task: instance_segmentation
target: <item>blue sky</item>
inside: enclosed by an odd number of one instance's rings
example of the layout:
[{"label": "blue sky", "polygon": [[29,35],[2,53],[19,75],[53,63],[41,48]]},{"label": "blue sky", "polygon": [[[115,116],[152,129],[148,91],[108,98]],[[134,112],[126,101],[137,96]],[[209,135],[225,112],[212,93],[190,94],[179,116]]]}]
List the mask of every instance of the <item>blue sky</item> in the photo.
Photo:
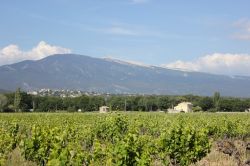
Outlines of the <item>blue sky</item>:
[{"label": "blue sky", "polygon": [[[222,67],[228,67],[228,62],[240,60],[238,62],[248,61],[249,64],[244,62],[245,67],[250,66],[250,1],[246,0],[229,1],[227,0],[194,0],[184,1],[177,0],[173,1],[167,0],[45,0],[41,1],[27,0],[9,0],[0,2],[0,18],[1,22],[0,31],[0,62],[2,57],[2,64],[12,62],[20,51],[24,55],[33,53],[38,46],[49,47],[45,52],[50,53],[50,47],[60,47],[59,50],[70,52],[97,57],[111,57],[120,59],[140,62],[153,65],[159,65],[174,68],[179,68],[216,73],[220,69],[222,74],[233,74],[248,75],[243,69],[239,69],[239,65],[230,71],[223,71]],[[218,64],[218,61],[227,61],[215,69],[210,67],[204,68],[203,63],[213,63]],[[11,55],[13,60],[6,60],[9,52],[15,52]],[[209,62],[204,62],[207,56]],[[211,59],[216,59],[216,61],[211,61]]]}]

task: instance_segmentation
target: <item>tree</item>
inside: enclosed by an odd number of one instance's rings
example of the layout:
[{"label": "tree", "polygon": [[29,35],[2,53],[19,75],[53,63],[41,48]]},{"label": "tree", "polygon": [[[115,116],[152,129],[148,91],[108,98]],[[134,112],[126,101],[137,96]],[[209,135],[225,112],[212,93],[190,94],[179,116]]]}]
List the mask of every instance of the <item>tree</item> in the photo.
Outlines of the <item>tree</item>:
[{"label": "tree", "polygon": [[26,93],[27,92],[21,92],[20,94],[21,98],[20,105],[20,110],[24,111],[28,111],[33,108],[32,101],[32,97],[31,95]]},{"label": "tree", "polygon": [[4,107],[7,105],[8,101],[8,100],[6,96],[2,94],[0,94],[0,112],[3,112]]},{"label": "tree", "polygon": [[158,96],[157,104],[159,109],[164,110],[166,110],[171,107],[171,103],[168,97],[164,96],[160,96],[159,98]]},{"label": "tree", "polygon": [[213,106],[213,99],[209,97],[205,97],[201,98],[199,101],[198,99],[197,105],[201,107],[203,111],[206,111],[212,108],[213,108],[214,104]]},{"label": "tree", "polygon": [[116,111],[120,110],[124,110],[125,106],[125,98],[121,96],[113,96],[109,99],[111,100],[109,101],[111,105],[112,109],[112,110],[116,110]]},{"label": "tree", "polygon": [[233,112],[233,109],[234,101],[233,101],[230,99],[222,99],[220,102],[220,110],[223,112]]},{"label": "tree", "polygon": [[147,105],[148,111],[156,111],[158,108],[158,104],[157,106],[158,102],[157,104],[158,101],[156,97],[154,96],[148,96],[147,99]]},{"label": "tree", "polygon": [[223,99],[223,97],[220,101],[220,111],[227,112],[244,112],[248,107],[249,109],[247,101],[245,100],[234,98],[227,98]]},{"label": "tree", "polygon": [[148,106],[147,102],[148,102],[147,98],[144,96],[143,96],[139,99],[138,104],[139,111],[148,111],[148,107],[146,106]]},{"label": "tree", "polygon": [[21,92],[20,88],[18,88],[15,93],[14,104],[14,106],[15,112],[19,112],[20,111],[21,101]]},{"label": "tree", "polygon": [[219,111],[220,103],[220,93],[219,92],[215,92],[213,97],[213,101],[214,105],[216,111]]},{"label": "tree", "polygon": [[196,106],[192,108],[193,112],[202,112],[203,111],[201,107],[200,106]]}]

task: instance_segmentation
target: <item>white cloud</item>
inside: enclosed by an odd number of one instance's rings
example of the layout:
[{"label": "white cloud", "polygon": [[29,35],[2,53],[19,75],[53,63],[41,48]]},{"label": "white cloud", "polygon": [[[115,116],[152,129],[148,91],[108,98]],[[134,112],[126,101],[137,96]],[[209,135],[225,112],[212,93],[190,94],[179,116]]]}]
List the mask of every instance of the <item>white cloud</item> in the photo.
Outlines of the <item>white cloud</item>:
[{"label": "white cloud", "polygon": [[13,44],[7,46],[1,49],[0,50],[0,65],[10,64],[18,62],[25,60],[38,60],[46,57],[50,55],[57,54],[69,53],[72,51],[69,49],[58,46],[54,46],[50,45],[43,41],[40,41],[37,46],[28,51],[24,51],[20,49],[17,45],[13,45]]},{"label": "white cloud", "polygon": [[104,32],[109,34],[118,35],[130,35],[134,36],[135,35],[139,35],[139,33],[134,30],[133,30],[126,28],[117,26],[113,26],[113,27],[105,29]]},{"label": "white cloud", "polygon": [[133,25],[121,23],[114,23],[108,27],[104,28],[95,28],[89,29],[89,30],[97,32],[111,35],[124,36],[135,36],[146,37],[144,36],[151,37],[162,37],[164,36],[161,32],[149,29],[144,26],[137,25]]},{"label": "white cloud", "polygon": [[248,54],[228,54],[214,53],[214,54],[201,57],[193,61],[181,61],[181,60],[171,63],[162,65],[162,67],[166,67],[168,68],[185,70],[194,71],[207,72],[216,74],[237,75],[245,75],[250,76],[250,55]]},{"label": "white cloud", "polygon": [[250,20],[245,18],[246,19],[241,19],[234,23],[234,25],[238,30],[238,32],[233,35],[234,38],[242,40],[250,40]]}]

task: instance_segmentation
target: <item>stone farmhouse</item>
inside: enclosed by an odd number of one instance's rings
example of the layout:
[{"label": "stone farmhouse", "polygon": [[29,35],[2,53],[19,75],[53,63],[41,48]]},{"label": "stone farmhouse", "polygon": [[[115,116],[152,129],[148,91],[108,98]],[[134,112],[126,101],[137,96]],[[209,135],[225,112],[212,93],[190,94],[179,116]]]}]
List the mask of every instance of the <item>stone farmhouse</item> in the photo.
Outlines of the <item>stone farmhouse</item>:
[{"label": "stone farmhouse", "polygon": [[183,102],[181,103],[180,103],[172,109],[168,109],[168,112],[171,113],[181,113],[182,112],[187,113],[194,112],[192,110],[193,104],[189,102]]},{"label": "stone farmhouse", "polygon": [[101,113],[105,113],[109,112],[109,107],[105,106],[101,106],[100,108],[99,106],[99,112]]}]

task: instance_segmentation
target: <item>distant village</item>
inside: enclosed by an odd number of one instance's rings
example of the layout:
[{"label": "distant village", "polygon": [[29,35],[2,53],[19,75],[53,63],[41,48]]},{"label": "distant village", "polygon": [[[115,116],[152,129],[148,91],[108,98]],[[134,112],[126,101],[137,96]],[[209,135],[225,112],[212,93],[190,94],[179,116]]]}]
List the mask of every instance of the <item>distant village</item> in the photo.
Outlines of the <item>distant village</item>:
[{"label": "distant village", "polygon": [[101,93],[93,92],[88,92],[77,90],[63,90],[65,89],[60,90],[44,89],[39,89],[41,90],[28,91],[27,93],[32,95],[39,96],[47,96],[62,97],[62,98],[69,97],[76,98],[74,97],[79,97],[83,95],[92,96],[97,96],[102,95]]},{"label": "distant village", "polygon": [[[35,90],[31,91],[28,91],[27,94],[44,97],[46,96],[59,97],[64,98],[68,97],[73,98],[79,97],[83,95],[90,96],[108,96],[112,94],[108,93],[103,93],[91,91],[84,91],[76,90],[60,89],[56,90],[52,89],[48,89],[44,88],[44,89]],[[121,93],[123,94],[117,94],[115,95],[124,96],[122,95],[129,96],[135,96],[138,94]],[[113,93],[112,95],[114,95]],[[142,93],[141,95],[143,95]]]}]

